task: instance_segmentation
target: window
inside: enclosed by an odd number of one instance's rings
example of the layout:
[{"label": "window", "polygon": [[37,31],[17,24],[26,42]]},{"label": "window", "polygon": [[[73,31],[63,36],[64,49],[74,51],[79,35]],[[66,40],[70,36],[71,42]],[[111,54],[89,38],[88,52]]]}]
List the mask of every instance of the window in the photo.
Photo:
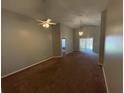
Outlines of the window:
[{"label": "window", "polygon": [[80,51],[85,50],[83,49],[93,50],[93,38],[80,38]]}]

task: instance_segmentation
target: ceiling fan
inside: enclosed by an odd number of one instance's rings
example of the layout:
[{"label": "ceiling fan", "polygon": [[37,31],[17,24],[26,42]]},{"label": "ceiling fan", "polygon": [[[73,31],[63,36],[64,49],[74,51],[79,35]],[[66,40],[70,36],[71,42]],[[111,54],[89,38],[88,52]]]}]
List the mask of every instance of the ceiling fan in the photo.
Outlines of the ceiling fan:
[{"label": "ceiling fan", "polygon": [[49,28],[51,24],[52,25],[56,25],[56,23],[52,22],[51,23],[52,19],[48,19],[50,18],[43,20],[37,20],[41,26],[42,25],[44,28]]},{"label": "ceiling fan", "polygon": [[[51,24],[52,25],[56,25],[56,23],[52,22],[51,23],[52,19],[48,18],[45,18],[46,19],[41,19],[37,20],[39,23],[41,25],[45,28],[49,28]],[[47,16],[46,12],[46,8],[49,8],[45,6],[48,6],[46,5],[47,1],[48,0],[42,0],[43,4],[44,14],[45,17]]]}]

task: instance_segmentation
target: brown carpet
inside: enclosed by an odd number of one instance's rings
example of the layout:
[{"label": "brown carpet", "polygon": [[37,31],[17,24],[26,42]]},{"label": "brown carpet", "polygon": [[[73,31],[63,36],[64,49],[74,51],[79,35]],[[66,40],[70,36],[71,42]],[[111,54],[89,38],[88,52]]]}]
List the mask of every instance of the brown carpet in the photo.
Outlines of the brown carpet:
[{"label": "brown carpet", "polygon": [[92,53],[85,53],[75,52],[61,58],[52,59],[46,62],[44,62],[38,65],[25,70],[10,76],[6,78],[2,79],[2,89],[3,93],[107,93],[106,91],[103,74],[101,67],[100,68],[97,64],[98,59],[96,55]]}]

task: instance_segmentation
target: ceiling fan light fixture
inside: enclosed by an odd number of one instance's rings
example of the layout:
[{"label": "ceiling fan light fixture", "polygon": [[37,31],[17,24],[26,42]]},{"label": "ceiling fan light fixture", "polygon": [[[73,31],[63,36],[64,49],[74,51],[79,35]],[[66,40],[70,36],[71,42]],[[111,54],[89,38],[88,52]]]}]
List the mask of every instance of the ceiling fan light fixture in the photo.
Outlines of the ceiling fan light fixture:
[{"label": "ceiling fan light fixture", "polygon": [[[56,25],[56,23],[52,22],[52,19],[45,17],[45,18],[40,20],[40,19],[37,20],[40,24],[41,25],[43,26],[41,27],[48,28],[52,25]],[[46,0],[42,0],[44,4],[43,3],[44,7],[43,5],[44,11],[44,16],[46,16],[46,10],[47,6],[46,8],[47,4],[46,6]]]},{"label": "ceiling fan light fixture", "polygon": [[48,27],[49,29],[49,24],[45,24],[47,29]]},{"label": "ceiling fan light fixture", "polygon": [[48,28],[52,25],[56,25],[56,23],[50,21],[53,21],[50,19],[46,19],[48,20],[37,20],[40,24],[41,25],[43,26],[41,27]]},{"label": "ceiling fan light fixture", "polygon": [[46,26],[46,24],[41,25],[45,28]]},{"label": "ceiling fan light fixture", "polygon": [[49,24],[45,23],[42,25],[44,28],[49,28],[51,26]]},{"label": "ceiling fan light fixture", "polygon": [[84,33],[83,32],[79,32],[79,36],[82,36]]}]

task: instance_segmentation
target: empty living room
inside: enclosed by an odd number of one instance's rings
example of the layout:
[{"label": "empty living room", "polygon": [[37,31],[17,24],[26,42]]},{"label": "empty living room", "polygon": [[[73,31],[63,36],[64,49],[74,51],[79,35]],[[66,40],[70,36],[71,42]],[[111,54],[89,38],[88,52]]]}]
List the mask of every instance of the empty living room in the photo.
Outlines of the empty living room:
[{"label": "empty living room", "polygon": [[123,0],[1,0],[1,93],[123,93]]}]

